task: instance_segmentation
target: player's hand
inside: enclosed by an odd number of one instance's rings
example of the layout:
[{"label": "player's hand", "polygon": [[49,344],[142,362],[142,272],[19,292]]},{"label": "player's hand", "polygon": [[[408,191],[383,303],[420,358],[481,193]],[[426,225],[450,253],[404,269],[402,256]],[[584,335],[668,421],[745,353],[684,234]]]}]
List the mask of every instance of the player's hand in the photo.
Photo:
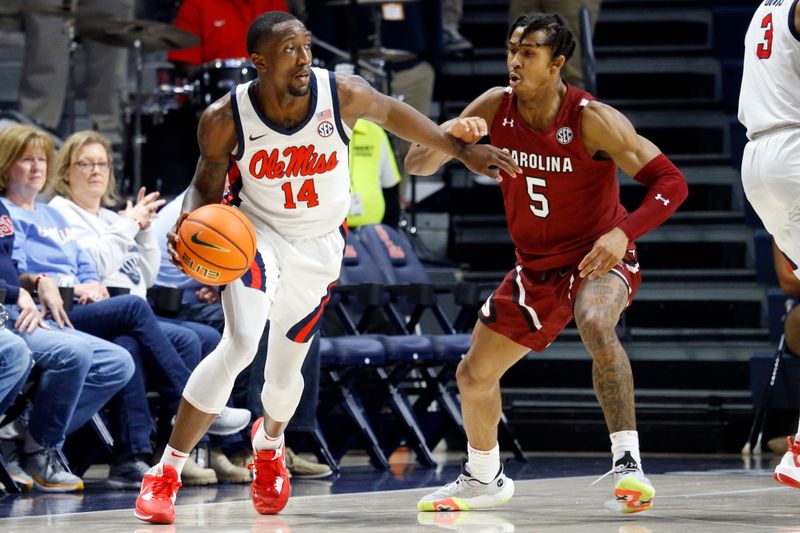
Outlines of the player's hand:
[{"label": "player's hand", "polygon": [[176,249],[176,245],[179,239],[178,232],[180,225],[183,221],[183,220],[189,216],[189,212],[184,212],[179,217],[172,229],[167,233],[167,252],[171,263],[173,264],[185,273],[183,266],[180,260],[180,257]]},{"label": "player's hand", "polygon": [[463,162],[465,166],[475,173],[482,174],[501,182],[503,178],[495,167],[501,169],[514,178],[522,172],[521,168],[516,164],[510,154],[496,147],[487,144],[479,145],[470,145],[468,144],[463,146],[462,150],[455,157]]},{"label": "player's hand", "polygon": [[599,237],[591,250],[578,265],[580,277],[592,280],[602,277],[621,261],[625,254],[629,241],[627,235],[619,228],[615,228]]},{"label": "player's hand", "polygon": [[49,277],[41,277],[37,287],[37,291],[41,307],[42,316],[50,315],[53,320],[62,330],[65,326],[75,329],[71,323],[66,312],[62,298],[55,280]]},{"label": "player's hand", "polygon": [[214,288],[209,286],[203,286],[196,291],[195,294],[198,299],[204,303],[209,304],[213,304],[219,301],[219,295],[218,291]]},{"label": "player's hand", "polygon": [[19,315],[14,325],[17,331],[31,333],[38,327],[48,330],[52,329],[48,325],[44,320],[42,314],[37,307],[30,293],[20,286],[18,298],[16,304],[19,310]]},{"label": "player's hand", "polygon": [[468,144],[473,144],[488,134],[488,127],[486,121],[480,117],[465,117],[457,119],[448,125],[445,131],[452,136]]}]

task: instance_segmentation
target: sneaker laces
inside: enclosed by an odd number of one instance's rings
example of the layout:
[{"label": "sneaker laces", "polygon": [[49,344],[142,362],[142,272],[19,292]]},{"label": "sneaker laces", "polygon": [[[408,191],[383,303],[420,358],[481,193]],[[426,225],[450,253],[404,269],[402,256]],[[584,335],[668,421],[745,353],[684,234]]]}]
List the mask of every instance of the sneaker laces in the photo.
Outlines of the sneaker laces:
[{"label": "sneaker laces", "polygon": [[590,486],[592,486],[596,484],[610,475],[614,474],[617,475],[621,475],[629,473],[632,474],[640,470],[638,466],[634,468],[629,466],[626,464],[618,464],[591,483]]},{"label": "sneaker laces", "polygon": [[154,499],[171,500],[174,492],[176,492],[183,484],[179,481],[174,481],[163,475],[153,475],[153,481],[150,488]]},{"label": "sneaker laces", "polygon": [[46,448],[42,450],[44,457],[44,472],[49,472],[56,474],[63,472],[67,472],[68,470],[61,460],[60,454],[56,448]]},{"label": "sneaker laces", "polygon": [[274,489],[273,485],[265,483],[259,480],[259,473],[263,473],[270,470],[274,471],[276,478],[279,474],[279,468],[276,463],[280,458],[275,456],[268,458],[263,456],[270,452],[275,452],[278,450],[262,450],[257,452],[254,462],[247,465],[247,468],[254,473],[253,478],[253,484],[258,487],[264,489]]}]

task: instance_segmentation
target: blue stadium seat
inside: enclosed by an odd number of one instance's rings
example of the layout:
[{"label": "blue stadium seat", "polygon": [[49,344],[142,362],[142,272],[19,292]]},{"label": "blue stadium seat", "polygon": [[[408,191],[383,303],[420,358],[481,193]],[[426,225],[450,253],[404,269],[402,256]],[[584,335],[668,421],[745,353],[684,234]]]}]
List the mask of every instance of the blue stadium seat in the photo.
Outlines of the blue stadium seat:
[{"label": "blue stadium seat", "polygon": [[[410,242],[393,228],[383,225],[369,225],[357,229],[358,238],[367,250],[386,281],[387,289],[392,295],[391,309],[399,310],[394,315],[409,335],[418,328],[423,313],[429,310],[444,333],[440,335],[425,334],[431,339],[434,358],[444,367],[438,370],[428,367],[424,372],[426,380],[436,395],[428,394],[420,396],[415,405],[415,411],[420,417],[427,413],[427,407],[435,399],[446,413],[448,418],[461,433],[465,434],[458,402],[448,388],[453,381],[457,364],[468,352],[471,334],[458,333],[437,299],[437,292],[454,291],[453,287],[438,288],[433,286],[425,269],[417,257]],[[518,460],[525,461],[525,456],[504,415],[500,424],[500,433],[508,437],[506,441]],[[428,438],[429,447],[435,447],[442,433]],[[399,314],[409,317],[404,320]],[[473,311],[472,318],[474,324],[475,316]]]},{"label": "blue stadium seat", "polygon": [[[320,362],[322,370],[331,382],[330,392],[336,396],[336,402],[351,421],[360,435],[373,465],[377,468],[386,469],[390,467],[377,437],[360,396],[355,387],[357,382],[369,369],[379,367],[385,363],[383,346],[377,340],[354,337],[336,337],[328,338],[322,337],[320,341]],[[334,402],[319,402],[320,420],[326,420],[325,416],[333,406]],[[335,455],[339,460],[350,446],[350,439],[346,439]]]}]

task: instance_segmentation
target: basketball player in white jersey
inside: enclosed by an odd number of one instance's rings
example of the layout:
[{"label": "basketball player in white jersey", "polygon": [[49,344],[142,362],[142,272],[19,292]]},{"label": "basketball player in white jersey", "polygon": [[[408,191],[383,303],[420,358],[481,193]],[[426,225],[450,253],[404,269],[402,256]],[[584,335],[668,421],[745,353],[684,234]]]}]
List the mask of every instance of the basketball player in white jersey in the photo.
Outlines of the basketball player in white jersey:
[{"label": "basketball player in white jersey", "polygon": [[259,78],[234,88],[231,93],[211,105],[201,116],[198,135],[201,154],[194,177],[183,202],[181,217],[168,237],[171,260],[181,266],[175,247],[178,226],[191,210],[225,199],[247,215],[256,229],[258,254],[249,272],[221,292],[226,321],[222,342],[194,371],[184,391],[174,430],[161,461],[145,476],[135,510],[136,517],[148,522],[173,523],[174,503],[185,458],[224,406],[237,374],[252,361],[267,318],[271,321],[262,401],[265,415],[253,424],[254,476],[251,493],[255,509],[262,514],[276,514],[286,505],[290,490],[284,455],[283,432],[300,399],[303,383],[300,370],[310,342],[317,329],[332,286],[339,277],[349,206],[348,142],[352,126],[359,117],[369,119],[400,137],[453,155],[474,171],[499,179],[498,167],[513,175],[521,171],[508,154],[488,145],[468,145],[443,132],[435,124],[409,106],[373,90],[362,78],[311,68],[311,35],[297,18],[282,12],[267,12],[256,19],[247,32],[247,46]]},{"label": "basketball player in white jersey", "polygon": [[[800,3],[796,0],[762,0],[751,22],[745,38],[744,70],[739,103],[738,119],[747,129],[748,143],[745,147],[741,173],[745,194],[767,230],[771,233],[791,270],[800,278],[800,249]],[[789,450],[775,470],[774,477],[778,482],[800,488],[800,431],[790,439]]]}]

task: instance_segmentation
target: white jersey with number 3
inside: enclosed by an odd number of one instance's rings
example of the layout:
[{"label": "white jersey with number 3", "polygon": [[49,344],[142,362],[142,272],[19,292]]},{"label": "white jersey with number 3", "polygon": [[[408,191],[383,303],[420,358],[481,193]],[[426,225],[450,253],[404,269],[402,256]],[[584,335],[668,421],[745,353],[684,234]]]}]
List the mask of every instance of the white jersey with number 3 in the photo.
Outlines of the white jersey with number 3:
[{"label": "white jersey with number 3", "polygon": [[747,129],[747,136],[751,140],[758,134],[787,127],[800,127],[800,35],[795,26],[795,11],[799,0],[762,0],[751,22],[745,38],[744,68],[739,103],[738,118]]},{"label": "white jersey with number 3", "polygon": [[348,145],[351,131],[341,120],[334,74],[324,69],[312,68],[309,82],[311,103],[308,115],[297,125],[288,129],[272,122],[263,114],[257,105],[253,82],[238,85],[231,92],[232,111],[237,131],[237,146],[233,156],[236,164],[228,172],[227,202],[236,205],[286,238],[306,238],[322,236],[339,228],[348,214],[350,198],[349,187]]}]

